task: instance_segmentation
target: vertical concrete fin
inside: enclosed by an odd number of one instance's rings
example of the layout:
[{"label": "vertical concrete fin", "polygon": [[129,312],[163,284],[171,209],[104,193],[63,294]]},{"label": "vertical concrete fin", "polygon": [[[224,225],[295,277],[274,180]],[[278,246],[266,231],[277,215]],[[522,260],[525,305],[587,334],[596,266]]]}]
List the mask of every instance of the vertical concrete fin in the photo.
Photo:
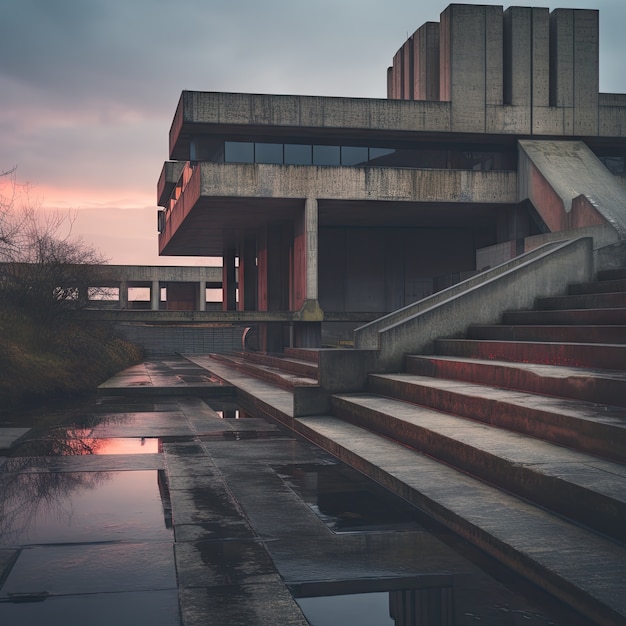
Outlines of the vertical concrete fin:
[{"label": "vertical concrete fin", "polygon": [[427,22],[413,34],[413,52],[414,82],[413,91],[415,100],[432,101],[438,101],[440,96],[439,77],[440,73],[439,60],[440,48],[439,33],[439,23]]},{"label": "vertical concrete fin", "polygon": [[525,7],[510,7],[505,12],[503,18],[503,49],[504,65],[503,70],[504,82],[503,87],[505,104],[526,107],[530,107],[531,101],[531,92],[533,79],[532,72],[531,40],[532,36],[532,9]]},{"label": "vertical concrete fin", "polygon": [[597,135],[599,124],[599,12],[594,10],[574,10],[574,77],[573,94],[574,116],[574,134],[579,135]]},{"label": "vertical concrete fin", "polygon": [[503,105],[503,10],[501,6],[485,6],[484,26],[485,48],[484,52],[485,58],[485,101],[486,105]]},{"label": "vertical concrete fin", "polygon": [[555,9],[550,16],[550,106],[564,108],[573,108],[574,102],[574,9]]},{"label": "vertical concrete fin", "polygon": [[548,8],[531,8],[531,44],[532,48],[531,57],[532,95],[532,107],[548,107],[550,103],[550,16]]},{"label": "vertical concrete fin", "polygon": [[402,99],[407,100],[414,100],[414,41],[412,35],[404,44],[402,48],[403,62],[403,71],[402,84],[403,88]]}]

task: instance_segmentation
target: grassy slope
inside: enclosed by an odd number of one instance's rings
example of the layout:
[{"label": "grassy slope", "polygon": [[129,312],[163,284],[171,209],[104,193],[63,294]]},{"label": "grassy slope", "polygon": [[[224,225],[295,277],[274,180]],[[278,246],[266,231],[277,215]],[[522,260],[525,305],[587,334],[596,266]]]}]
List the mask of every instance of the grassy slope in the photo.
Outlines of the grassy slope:
[{"label": "grassy slope", "polygon": [[0,318],[0,410],[12,407],[24,402],[52,395],[82,393],[92,391],[102,382],[118,371],[142,360],[140,348],[114,336],[107,325],[67,321],[61,327],[50,328],[20,313],[5,314]]}]

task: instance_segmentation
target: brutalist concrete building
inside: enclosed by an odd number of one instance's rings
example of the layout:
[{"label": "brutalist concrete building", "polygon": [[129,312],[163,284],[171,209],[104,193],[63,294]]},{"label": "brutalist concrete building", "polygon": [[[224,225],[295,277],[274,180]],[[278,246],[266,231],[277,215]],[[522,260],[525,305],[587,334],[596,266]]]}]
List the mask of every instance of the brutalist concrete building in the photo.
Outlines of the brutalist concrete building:
[{"label": "brutalist concrete building", "polygon": [[397,51],[387,77],[388,99],[366,99],[183,91],[170,130],[170,160],[164,165],[158,185],[159,249],[162,255],[223,256],[223,310],[238,310],[260,325],[259,348],[278,351],[285,345],[312,347],[349,341],[356,327],[551,240],[590,234],[598,248],[626,237],[626,94],[599,94],[598,11],[452,4],[441,14],[439,23],[425,23]]}]

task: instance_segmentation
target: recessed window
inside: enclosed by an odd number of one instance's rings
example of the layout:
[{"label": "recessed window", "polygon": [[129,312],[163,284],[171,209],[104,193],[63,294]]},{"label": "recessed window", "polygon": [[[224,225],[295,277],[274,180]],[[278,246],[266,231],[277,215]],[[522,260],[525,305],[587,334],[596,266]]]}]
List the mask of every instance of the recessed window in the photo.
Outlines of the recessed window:
[{"label": "recessed window", "polygon": [[285,144],[284,149],[284,163],[290,165],[312,165],[312,145],[290,144]]},{"label": "recessed window", "polygon": [[378,148],[369,148],[369,156],[370,160],[372,160],[393,154],[396,151],[392,149]]},{"label": "recessed window", "polygon": [[283,164],[283,144],[269,143],[255,143],[255,152],[254,163],[273,164]]},{"label": "recessed window", "polygon": [[365,165],[368,160],[368,147],[355,147],[343,146],[341,149],[341,164],[345,166],[350,166]]},{"label": "recessed window", "polygon": [[340,146],[313,146],[313,165],[340,165]]},{"label": "recessed window", "polygon": [[254,144],[251,142],[225,142],[225,161],[232,163],[254,163]]}]

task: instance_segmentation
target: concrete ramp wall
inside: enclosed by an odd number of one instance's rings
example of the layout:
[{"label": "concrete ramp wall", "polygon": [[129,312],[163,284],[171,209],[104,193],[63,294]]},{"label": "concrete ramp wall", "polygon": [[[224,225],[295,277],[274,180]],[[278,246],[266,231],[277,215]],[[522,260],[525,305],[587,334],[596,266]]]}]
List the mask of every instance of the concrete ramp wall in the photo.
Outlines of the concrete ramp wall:
[{"label": "concrete ramp wall", "polygon": [[462,336],[470,324],[486,324],[497,323],[505,309],[530,309],[537,297],[566,294],[568,284],[590,281],[594,274],[594,257],[591,237],[570,241],[548,244],[441,292],[362,327],[355,331],[355,347],[360,348],[378,349],[378,371],[398,371],[402,369],[405,355],[422,353],[432,350],[435,339]]},{"label": "concrete ramp wall", "polygon": [[626,188],[609,171],[583,141],[549,141],[519,140],[519,162],[518,187],[519,201],[530,200],[552,233],[602,225],[619,239],[626,239]]}]

